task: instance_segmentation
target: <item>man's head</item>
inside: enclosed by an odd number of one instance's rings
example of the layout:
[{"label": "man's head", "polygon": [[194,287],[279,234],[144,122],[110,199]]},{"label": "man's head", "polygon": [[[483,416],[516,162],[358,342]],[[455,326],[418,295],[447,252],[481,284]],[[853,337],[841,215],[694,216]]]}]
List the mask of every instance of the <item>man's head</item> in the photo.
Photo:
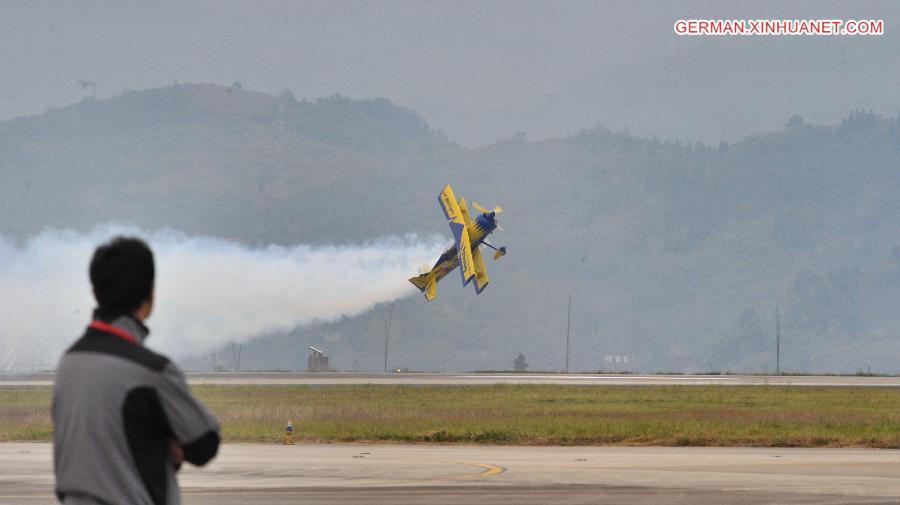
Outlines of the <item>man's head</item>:
[{"label": "man's head", "polygon": [[141,320],[147,317],[152,309],[154,280],[155,272],[153,255],[147,244],[139,239],[127,237],[117,237],[96,249],[90,264],[89,272],[94,294],[101,312],[109,316],[132,315]]}]

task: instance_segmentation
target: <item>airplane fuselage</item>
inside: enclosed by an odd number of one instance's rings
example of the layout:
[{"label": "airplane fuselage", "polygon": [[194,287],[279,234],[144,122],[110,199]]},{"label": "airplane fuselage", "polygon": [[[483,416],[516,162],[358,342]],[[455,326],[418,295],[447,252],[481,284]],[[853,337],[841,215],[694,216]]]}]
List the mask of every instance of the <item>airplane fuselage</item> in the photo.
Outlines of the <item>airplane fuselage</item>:
[{"label": "airplane fuselage", "polygon": [[453,235],[454,242],[439,258],[432,269],[408,280],[420,290],[429,302],[437,296],[437,283],[452,270],[459,269],[463,287],[467,286],[471,281],[474,285],[476,294],[480,294],[490,282],[483,256],[479,247],[483,244],[494,250],[494,260],[506,254],[506,247],[496,248],[484,240],[497,228],[496,215],[503,210],[498,205],[491,212],[472,201],[472,207],[481,212],[473,220],[464,198],[457,199],[450,185],[446,185],[439,194],[438,201]]},{"label": "airplane fuselage", "polygon": [[[487,237],[491,233],[496,229],[497,225],[495,219],[494,212],[489,213],[482,213],[474,221],[475,226],[469,229],[469,239],[473,248],[481,245]],[[435,275],[437,282],[444,277],[451,271],[458,267],[459,263],[458,251],[455,245],[451,245],[439,258],[432,269]]]}]

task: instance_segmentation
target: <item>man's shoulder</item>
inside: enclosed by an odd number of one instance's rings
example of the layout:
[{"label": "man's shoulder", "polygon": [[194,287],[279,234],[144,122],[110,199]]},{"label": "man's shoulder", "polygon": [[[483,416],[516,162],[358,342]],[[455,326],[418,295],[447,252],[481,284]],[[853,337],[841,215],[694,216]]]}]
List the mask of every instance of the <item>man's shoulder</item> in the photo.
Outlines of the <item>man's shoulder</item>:
[{"label": "man's shoulder", "polygon": [[67,350],[65,356],[69,356],[78,353],[91,353],[108,355],[117,357],[157,371],[163,371],[171,362],[166,356],[156,353],[145,347],[127,341],[117,336],[94,329],[88,329],[84,335]]}]

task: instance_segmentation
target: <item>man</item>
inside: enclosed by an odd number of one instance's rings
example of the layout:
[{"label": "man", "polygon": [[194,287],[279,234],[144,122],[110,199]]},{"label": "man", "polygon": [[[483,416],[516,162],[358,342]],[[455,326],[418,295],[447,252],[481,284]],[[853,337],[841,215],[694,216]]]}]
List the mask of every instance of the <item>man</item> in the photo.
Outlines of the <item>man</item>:
[{"label": "man", "polygon": [[191,395],[181,371],[165,357],[149,350],[143,345],[149,333],[143,322],[152,312],[154,287],[154,260],[149,247],[139,239],[119,237],[99,247],[92,258],[89,273],[98,307],[85,333],[63,356],[57,369],[52,412],[54,427],[54,463],[57,497],[65,504],[90,504],[169,505],[181,503],[175,474],[183,460],[202,466],[215,456],[220,441],[217,421],[199,401]]}]

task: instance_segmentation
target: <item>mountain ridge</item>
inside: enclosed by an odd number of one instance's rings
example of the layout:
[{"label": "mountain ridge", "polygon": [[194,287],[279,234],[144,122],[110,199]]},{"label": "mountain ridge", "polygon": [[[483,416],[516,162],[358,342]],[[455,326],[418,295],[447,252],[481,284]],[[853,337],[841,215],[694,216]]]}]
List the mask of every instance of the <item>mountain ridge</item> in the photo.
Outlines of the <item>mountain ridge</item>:
[{"label": "mountain ridge", "polygon": [[[778,130],[719,145],[651,139],[602,128],[584,129],[571,136],[531,142],[523,134],[473,150],[454,145],[413,112],[384,99],[362,100],[332,97],[313,102],[295,101],[288,92],[275,97],[228,86],[182,85],[79,104],[28,120],[0,122],[0,233],[25,238],[46,227],[85,229],[107,221],[128,222],[147,229],[173,227],[185,232],[233,238],[249,244],[344,243],[403,233],[447,233],[435,198],[442,185],[452,183],[459,196],[506,208],[501,221],[507,231],[494,239],[511,253],[489,266],[492,285],[478,297],[447,277],[431,305],[414,296],[397,303],[394,323],[397,367],[449,370],[502,369],[521,351],[537,369],[559,368],[568,294],[573,292],[574,369],[603,369],[608,354],[634,356],[633,370],[722,370],[767,371],[774,368],[774,306],[784,308],[784,371],[852,371],[860,368],[894,372],[900,351],[900,320],[888,300],[900,299],[900,239],[900,119],[857,110],[835,125],[811,125],[796,115]],[[380,308],[363,316],[256,340],[244,350],[247,368],[303,368],[306,345],[324,346],[338,367],[382,368],[383,326]],[[190,364],[197,368],[222,365],[215,352]]]}]

